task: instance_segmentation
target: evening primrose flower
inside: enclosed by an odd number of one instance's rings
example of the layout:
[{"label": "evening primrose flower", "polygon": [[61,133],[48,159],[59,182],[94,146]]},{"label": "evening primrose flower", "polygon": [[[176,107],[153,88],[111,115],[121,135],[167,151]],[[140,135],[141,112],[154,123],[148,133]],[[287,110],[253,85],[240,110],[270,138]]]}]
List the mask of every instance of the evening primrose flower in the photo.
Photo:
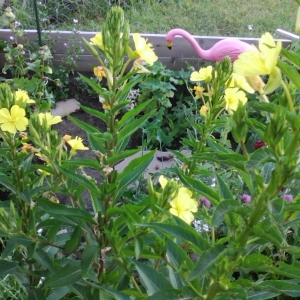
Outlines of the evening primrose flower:
[{"label": "evening primrose flower", "polygon": [[205,89],[201,86],[194,86],[193,90],[195,91],[195,95],[197,95],[193,98],[196,100],[202,97],[203,95],[203,93]]},{"label": "evening primrose flower", "polygon": [[93,70],[95,76],[100,80],[103,78],[101,77],[106,77],[105,68],[102,66],[96,66],[98,67],[94,67]]},{"label": "evening primrose flower", "polygon": [[73,151],[80,150],[88,150],[89,148],[83,145],[83,139],[77,136],[73,139],[69,140],[67,140],[67,142],[71,147]]},{"label": "evening primrose flower", "polygon": [[23,103],[35,103],[35,101],[34,100],[29,98],[27,91],[26,91],[19,89],[15,92],[16,98],[16,103],[17,105],[21,105]]},{"label": "evening primrose flower", "polygon": [[240,88],[227,88],[225,91],[225,93],[226,109],[229,113],[231,113],[237,109],[239,102],[242,102],[243,105],[245,105],[247,101],[247,98],[244,92],[240,90],[238,89]]},{"label": "evening primrose flower", "polygon": [[230,78],[226,83],[226,86],[229,87],[238,87],[244,90],[249,93],[254,93],[254,90],[250,85],[245,77],[236,73],[232,73],[231,77]]},{"label": "evening primrose flower", "polygon": [[204,81],[207,83],[209,83],[212,79],[214,74],[214,77],[217,77],[217,72],[214,72],[213,74],[213,68],[211,65],[205,68],[202,68],[198,71],[196,71],[192,72],[191,77],[190,75],[190,80],[193,81]]},{"label": "evening primrose flower", "polygon": [[46,127],[47,130],[51,125],[52,125],[56,124],[60,122],[62,122],[62,118],[59,116],[52,116],[52,114],[48,112],[46,113],[39,113],[38,117],[39,117],[40,124]]},{"label": "evening primrose flower", "polygon": [[276,65],[282,46],[281,41],[275,42],[271,34],[267,32],[263,35],[259,41],[259,50],[255,48],[253,49],[257,51],[246,51],[239,55],[238,59],[234,62],[233,66],[234,72],[244,76],[269,75],[268,83],[265,89],[265,93],[270,93],[276,89],[280,85],[281,79],[281,73],[279,69]]},{"label": "evening primrose flower", "polygon": [[151,66],[158,58],[154,52],[153,47],[154,46],[150,43],[147,44],[147,39],[141,37],[139,33],[134,33],[133,36],[133,40],[135,45],[135,49],[134,54],[146,62]]},{"label": "evening primrose flower", "polygon": [[206,104],[202,106],[201,107],[199,111],[200,115],[204,117],[206,117],[208,112],[209,112],[209,106]]},{"label": "evening primrose flower", "polygon": [[193,212],[197,212],[198,210],[198,205],[197,201],[192,198],[192,192],[186,188],[184,187],[180,187],[182,188],[179,188],[177,196],[170,202],[171,207],[169,211],[172,214],[179,217],[180,218],[184,221],[189,224],[194,220],[194,217]]},{"label": "evening primrose flower", "polygon": [[17,105],[13,105],[10,110],[10,111],[6,108],[4,108],[0,109],[0,122],[1,126],[0,127],[2,131],[6,131],[11,133],[14,134],[18,131],[25,131],[28,124],[28,120],[25,116],[25,110]]},{"label": "evening primrose flower", "polygon": [[96,36],[90,39],[92,45],[94,45],[98,47],[99,49],[104,50],[103,39],[102,35],[103,34],[99,33],[95,35]]}]

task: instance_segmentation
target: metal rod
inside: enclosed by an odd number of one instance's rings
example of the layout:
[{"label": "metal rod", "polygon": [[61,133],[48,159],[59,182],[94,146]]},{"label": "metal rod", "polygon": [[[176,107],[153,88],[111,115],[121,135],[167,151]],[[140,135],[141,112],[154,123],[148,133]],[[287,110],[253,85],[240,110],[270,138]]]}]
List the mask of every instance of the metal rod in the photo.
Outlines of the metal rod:
[{"label": "metal rod", "polygon": [[39,46],[42,47],[42,43],[41,32],[40,23],[38,9],[37,4],[37,0],[33,0],[34,4],[35,15],[36,19],[36,26],[38,38]]}]

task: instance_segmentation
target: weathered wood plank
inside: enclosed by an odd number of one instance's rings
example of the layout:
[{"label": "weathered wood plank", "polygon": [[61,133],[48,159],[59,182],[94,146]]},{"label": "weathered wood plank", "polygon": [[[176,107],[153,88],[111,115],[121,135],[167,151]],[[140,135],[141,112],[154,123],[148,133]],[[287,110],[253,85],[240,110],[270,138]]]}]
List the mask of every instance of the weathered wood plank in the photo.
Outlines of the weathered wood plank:
[{"label": "weathered wood plank", "polygon": [[[143,37],[147,38],[149,42],[153,44],[155,52],[159,58],[168,68],[177,69],[184,68],[186,65],[185,61],[194,66],[203,64],[203,60],[196,55],[191,45],[182,37],[175,37],[172,50],[169,50],[165,45],[165,34],[148,34],[141,34]],[[80,34],[75,34],[70,31],[60,31],[58,32],[43,32],[44,35],[50,35],[53,42],[54,56],[55,64],[60,62],[66,52],[68,41],[72,41],[73,45],[82,41],[82,37],[88,40],[95,36],[96,32],[80,32]],[[79,69],[83,71],[90,70],[90,65],[94,65],[97,63],[92,55],[90,55],[83,43],[82,45],[84,51],[81,55],[81,59],[78,61]],[[197,36],[194,37],[200,46],[204,49],[209,49],[217,42],[223,39],[223,37]],[[3,29],[4,30],[0,30],[0,39],[10,42],[11,31]],[[26,38],[30,41],[37,40],[37,32],[34,30],[26,30]],[[247,43],[257,45],[259,39],[251,38],[237,38]],[[290,45],[291,41],[286,39],[282,39],[284,48]],[[1,53],[0,60],[0,68],[4,63],[3,56]],[[24,42],[20,40],[20,44]]]}]

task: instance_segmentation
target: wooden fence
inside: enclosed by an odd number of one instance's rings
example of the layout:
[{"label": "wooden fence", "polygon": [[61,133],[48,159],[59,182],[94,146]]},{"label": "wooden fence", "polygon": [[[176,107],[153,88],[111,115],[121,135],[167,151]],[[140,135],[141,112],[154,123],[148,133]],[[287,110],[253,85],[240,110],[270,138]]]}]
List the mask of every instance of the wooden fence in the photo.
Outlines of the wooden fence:
[{"label": "wooden fence", "polygon": [[[147,38],[149,42],[153,44],[156,53],[162,63],[168,68],[176,70],[186,67],[186,63],[196,67],[203,64],[205,62],[198,57],[190,44],[183,37],[175,37],[171,51],[165,45],[165,34],[140,34],[144,37]],[[82,40],[82,37],[88,40],[95,36],[96,32],[81,32],[77,35],[69,31],[61,31],[57,32],[42,32],[45,37],[53,42],[53,49],[52,53],[54,58],[54,65],[59,66],[61,62],[66,56],[67,43],[71,40],[73,45]],[[93,66],[98,64],[96,60],[88,51],[83,44],[84,52],[80,54],[80,58],[77,62],[79,71],[90,71]],[[194,36],[199,45],[205,50],[210,48],[217,42],[225,38],[216,36],[212,37],[208,36]],[[12,32],[8,29],[2,29],[0,32],[0,39],[11,43]],[[37,41],[37,32],[34,30],[26,30],[25,33],[26,39],[31,42]],[[237,38],[250,44],[258,45],[258,39],[255,38]],[[0,52],[0,68],[2,68],[5,62],[4,52]],[[291,40],[286,39],[282,39],[284,48],[291,44]]]}]

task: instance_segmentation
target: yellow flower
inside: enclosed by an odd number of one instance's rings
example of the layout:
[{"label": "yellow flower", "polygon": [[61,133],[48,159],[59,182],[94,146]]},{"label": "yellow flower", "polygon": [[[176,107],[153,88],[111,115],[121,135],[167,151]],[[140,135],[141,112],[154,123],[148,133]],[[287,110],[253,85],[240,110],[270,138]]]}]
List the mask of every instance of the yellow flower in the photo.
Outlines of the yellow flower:
[{"label": "yellow flower", "polygon": [[246,51],[239,55],[238,59],[234,62],[233,66],[234,72],[244,76],[270,75],[265,91],[267,94],[273,91],[280,85],[281,77],[281,73],[278,67],[276,67],[277,62],[282,46],[281,40],[276,43],[270,33],[265,33],[261,38],[259,42],[259,50],[253,51]]},{"label": "yellow flower", "polygon": [[133,36],[133,40],[135,45],[135,49],[134,54],[135,54],[140,58],[146,62],[150,65],[154,65],[153,64],[158,58],[154,52],[153,47],[153,45],[149,43],[147,45],[147,41],[146,39],[141,37],[139,33],[134,33]]},{"label": "yellow flower", "polygon": [[0,109],[0,119],[1,129],[2,131],[6,131],[11,133],[14,134],[18,131],[25,131],[28,124],[28,120],[25,116],[25,110],[17,105],[13,105],[10,110],[10,111],[6,108],[4,108]]},{"label": "yellow flower", "polygon": [[51,113],[47,112],[48,113],[39,113],[39,120],[41,125],[45,126],[46,130],[47,129],[52,125],[56,124],[60,122],[62,122],[62,118],[59,116],[55,116],[53,117]]},{"label": "yellow flower", "polygon": [[33,146],[32,144],[24,143],[22,143],[22,147],[21,152],[26,153],[30,151],[30,152],[34,152],[36,153],[40,151],[41,150],[39,150],[34,147]]},{"label": "yellow flower", "polygon": [[193,90],[195,91],[195,96],[196,94],[195,100],[196,100],[202,97],[203,95],[203,93],[205,89],[201,86],[194,86]]},{"label": "yellow flower", "polygon": [[199,112],[201,116],[206,117],[209,110],[209,107],[207,105],[203,105],[200,109]]},{"label": "yellow flower", "polygon": [[198,210],[198,205],[197,201],[192,198],[192,192],[186,188],[184,187],[180,187],[177,195],[170,203],[171,207],[170,209],[170,213],[180,218],[184,221],[189,224],[194,220],[194,217],[193,212],[197,212]]},{"label": "yellow flower", "polygon": [[19,89],[15,92],[16,98],[16,103],[17,105],[21,105],[23,103],[35,103],[35,101],[34,100],[29,98],[27,91],[26,91]]},{"label": "yellow flower", "polygon": [[[213,74],[213,70],[212,66],[209,66],[205,68],[202,68],[198,71],[196,71],[192,72],[191,77],[190,75],[190,80],[193,81],[204,81],[207,83],[208,83],[212,80]],[[217,77],[217,72],[214,72],[214,77]]]},{"label": "yellow flower", "polygon": [[83,142],[83,139],[77,136],[76,135],[75,139],[68,140],[67,142],[71,147],[73,151],[80,150],[88,150],[89,148],[83,145],[82,140]]},{"label": "yellow flower", "polygon": [[239,88],[227,88],[225,91],[226,110],[230,113],[231,113],[237,109],[239,102],[242,102],[243,105],[245,105],[247,101],[247,98],[244,92],[239,90]]},{"label": "yellow flower", "polygon": [[232,74],[230,78],[226,83],[226,86],[229,87],[238,87],[248,92],[249,93],[254,93],[254,89],[250,86],[246,78],[243,76],[236,73],[232,73]]},{"label": "yellow flower", "polygon": [[90,39],[92,45],[94,45],[98,47],[99,49],[104,50],[103,40],[102,35],[103,34],[99,33],[95,35],[95,37]]},{"label": "yellow flower", "polygon": [[93,72],[94,70],[94,75],[100,80],[103,78],[101,77],[106,77],[105,68],[102,66],[96,66],[98,67],[94,67]]},{"label": "yellow flower", "polygon": [[114,169],[107,165],[104,165],[102,171],[106,174],[104,175],[109,175],[113,170]]}]

